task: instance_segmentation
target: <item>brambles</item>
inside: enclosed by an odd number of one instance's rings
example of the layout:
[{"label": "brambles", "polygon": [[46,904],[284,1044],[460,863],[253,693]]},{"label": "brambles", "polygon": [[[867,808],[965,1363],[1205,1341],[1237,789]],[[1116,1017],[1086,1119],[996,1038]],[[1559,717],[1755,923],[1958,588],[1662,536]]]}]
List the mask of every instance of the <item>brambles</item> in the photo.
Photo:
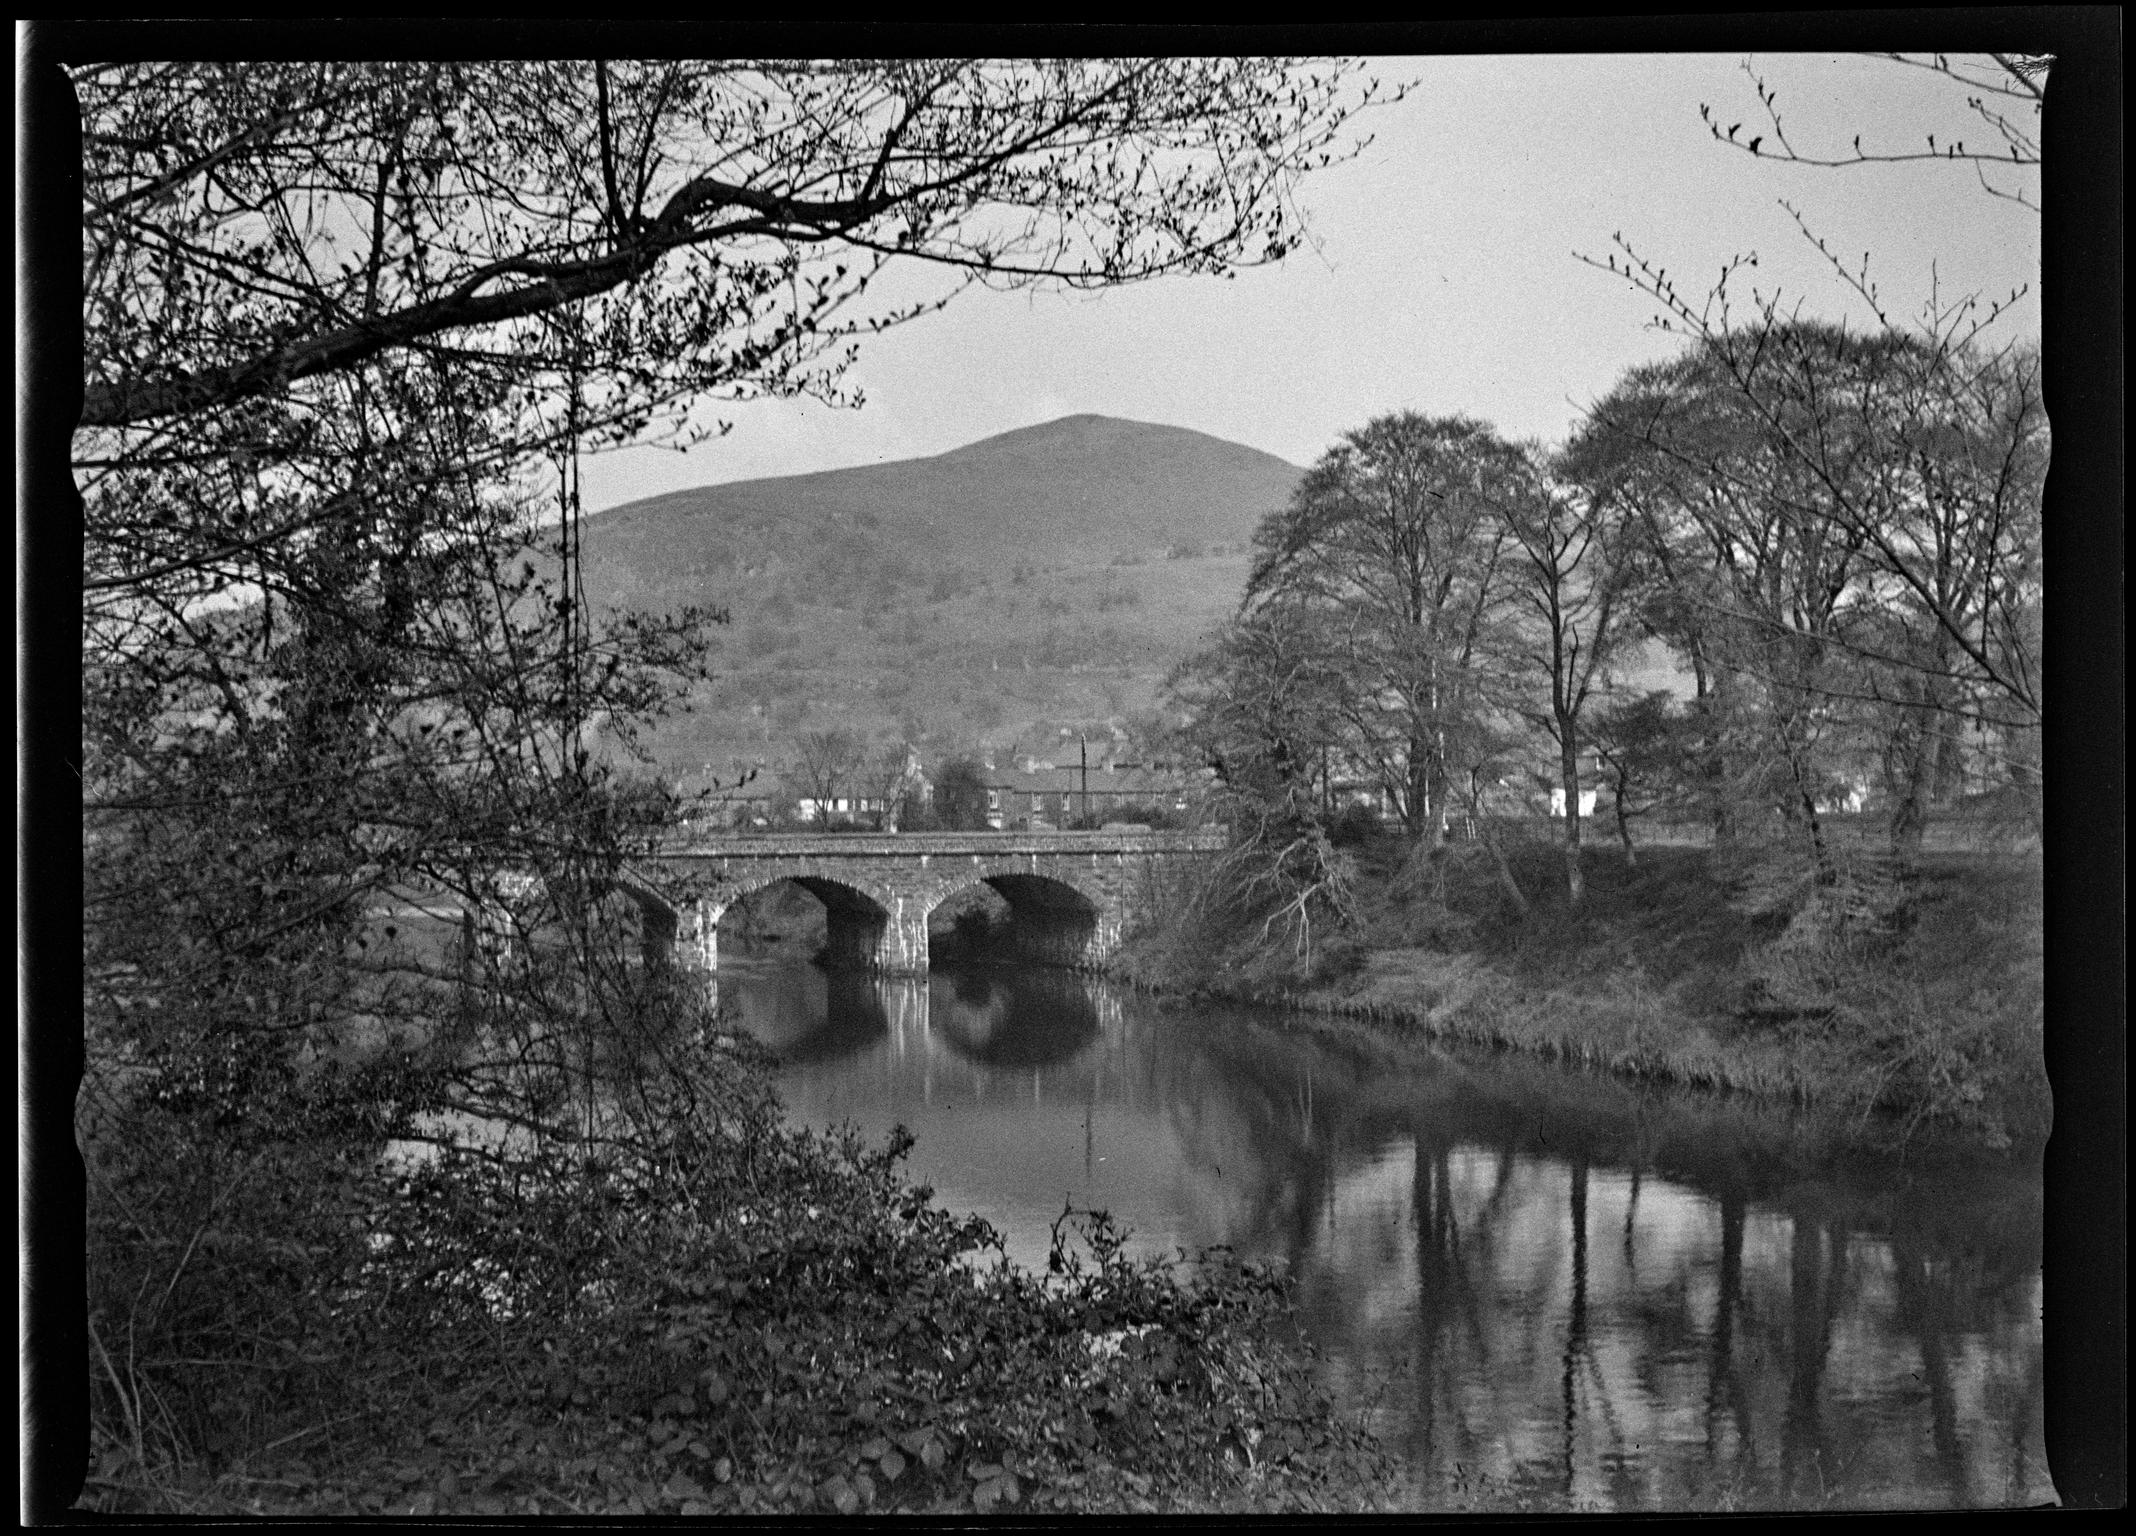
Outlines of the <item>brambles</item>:
[{"label": "brambles", "polygon": [[[400,1176],[355,1169],[290,1237],[329,1235],[335,1256],[316,1298],[296,1282],[279,1310],[257,1304],[266,1279],[222,1303],[226,1317],[261,1325],[243,1361],[277,1368],[277,1389],[201,1401],[198,1432],[239,1399],[255,1417],[183,1459],[154,1433],[128,1435],[121,1366],[92,1488],[98,1508],[327,1513],[691,1512],[1314,1507],[1353,1501],[1372,1467],[1369,1445],[1330,1414],[1300,1356],[1280,1344],[1284,1290],[1274,1274],[1213,1254],[1190,1274],[1125,1256],[1121,1234],[1095,1212],[1062,1223],[1047,1276],[1010,1269],[985,1223],[944,1213],[896,1176],[905,1141],[877,1150],[781,1128],[761,1078],[743,1072],[736,1091],[757,1116],[742,1134],[696,1139],[644,1130],[612,1144],[596,1167],[545,1151],[504,1163],[461,1151]],[[182,1292],[199,1303],[262,1254],[209,1246],[207,1270]],[[172,1367],[140,1361],[151,1405],[171,1403]],[[677,1055],[676,1066],[734,1075],[717,1046]],[[199,1327],[170,1333],[170,1350],[214,1346]]]}]

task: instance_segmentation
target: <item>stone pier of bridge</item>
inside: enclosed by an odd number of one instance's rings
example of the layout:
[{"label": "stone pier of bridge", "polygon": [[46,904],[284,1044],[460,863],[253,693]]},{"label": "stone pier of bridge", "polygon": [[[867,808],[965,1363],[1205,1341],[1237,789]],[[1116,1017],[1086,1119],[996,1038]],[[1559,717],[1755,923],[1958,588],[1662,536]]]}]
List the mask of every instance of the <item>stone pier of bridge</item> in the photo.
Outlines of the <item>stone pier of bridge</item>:
[{"label": "stone pier of bridge", "polygon": [[826,963],[893,974],[922,974],[929,969],[928,919],[944,900],[973,885],[988,884],[1006,900],[1012,913],[1010,937],[1019,954],[1037,964],[1098,967],[1112,955],[1140,905],[1151,899],[1163,866],[1205,857],[1225,846],[1222,828],[1180,832],[1106,832],[705,835],[676,839],[643,864],[648,890],[657,887],[673,915],[676,952],[686,963],[709,969],[718,963],[718,922],[734,904],[775,883],[792,880],[822,901],[827,915]]}]

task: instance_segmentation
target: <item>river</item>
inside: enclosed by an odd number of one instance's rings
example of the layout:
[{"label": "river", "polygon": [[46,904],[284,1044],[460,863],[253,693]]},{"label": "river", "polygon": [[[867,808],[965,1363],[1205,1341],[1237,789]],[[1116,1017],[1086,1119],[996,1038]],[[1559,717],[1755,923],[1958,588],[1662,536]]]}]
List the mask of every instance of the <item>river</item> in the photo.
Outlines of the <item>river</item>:
[{"label": "river", "polygon": [[1815,1121],[1709,1095],[1657,1091],[1488,1053],[1386,1048],[1364,1032],[1318,1029],[1262,1011],[1165,1002],[1065,973],[1000,969],[897,981],[747,961],[721,967],[721,1005],[780,1055],[788,1113],[817,1128],[850,1123],[879,1140],[900,1122],[916,1135],[908,1171],[946,1207],[983,1214],[1017,1262],[1040,1267],[1063,1206],[1107,1209],[1142,1251],[1167,1254],[1227,1243],[1244,1257],[1285,1264],[1333,1395],[1405,1454],[1423,1507],[1632,1510],[2017,1506],[2053,1500],[2042,1442],[2041,1195],[2038,1160],[1926,1150],[1870,1152]]}]

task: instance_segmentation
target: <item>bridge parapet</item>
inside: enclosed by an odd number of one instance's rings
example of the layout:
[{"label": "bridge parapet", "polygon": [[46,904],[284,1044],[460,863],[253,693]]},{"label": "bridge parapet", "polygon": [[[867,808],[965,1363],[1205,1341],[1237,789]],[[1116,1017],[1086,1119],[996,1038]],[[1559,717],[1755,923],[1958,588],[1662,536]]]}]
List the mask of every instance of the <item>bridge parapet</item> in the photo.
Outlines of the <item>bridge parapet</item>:
[{"label": "bridge parapet", "polygon": [[1222,826],[1192,829],[1139,832],[1124,831],[841,833],[836,832],[688,833],[662,842],[660,856],[735,856],[749,858],[804,857],[896,858],[926,855],[985,855],[1106,853],[1151,854],[1214,852],[1225,847],[1229,836]]}]

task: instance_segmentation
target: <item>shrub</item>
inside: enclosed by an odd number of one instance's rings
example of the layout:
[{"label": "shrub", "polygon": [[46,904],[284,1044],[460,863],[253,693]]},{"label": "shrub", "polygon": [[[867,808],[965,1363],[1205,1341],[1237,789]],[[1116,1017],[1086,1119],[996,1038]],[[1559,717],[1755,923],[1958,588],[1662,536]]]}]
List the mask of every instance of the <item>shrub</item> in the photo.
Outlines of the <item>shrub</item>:
[{"label": "shrub", "polygon": [[785,1127],[759,1052],[681,995],[648,1001],[646,1028],[599,1057],[607,1086],[591,1125],[566,1135],[574,1109],[481,1144],[454,1143],[414,1168],[381,1164],[378,1138],[232,1140],[205,1111],[173,1109],[107,1075],[93,1099],[92,1308],[96,1361],[94,1508],[212,1513],[587,1513],[1274,1507],[1354,1502],[1378,1465],[1368,1440],[1333,1417],[1304,1356],[1283,1343],[1286,1291],[1277,1276],[1214,1254],[1186,1268],[1133,1258],[1103,1213],[1064,1212],[1047,1274],[1014,1270],[985,1222],[943,1212],[898,1175],[907,1137],[880,1148]]}]

